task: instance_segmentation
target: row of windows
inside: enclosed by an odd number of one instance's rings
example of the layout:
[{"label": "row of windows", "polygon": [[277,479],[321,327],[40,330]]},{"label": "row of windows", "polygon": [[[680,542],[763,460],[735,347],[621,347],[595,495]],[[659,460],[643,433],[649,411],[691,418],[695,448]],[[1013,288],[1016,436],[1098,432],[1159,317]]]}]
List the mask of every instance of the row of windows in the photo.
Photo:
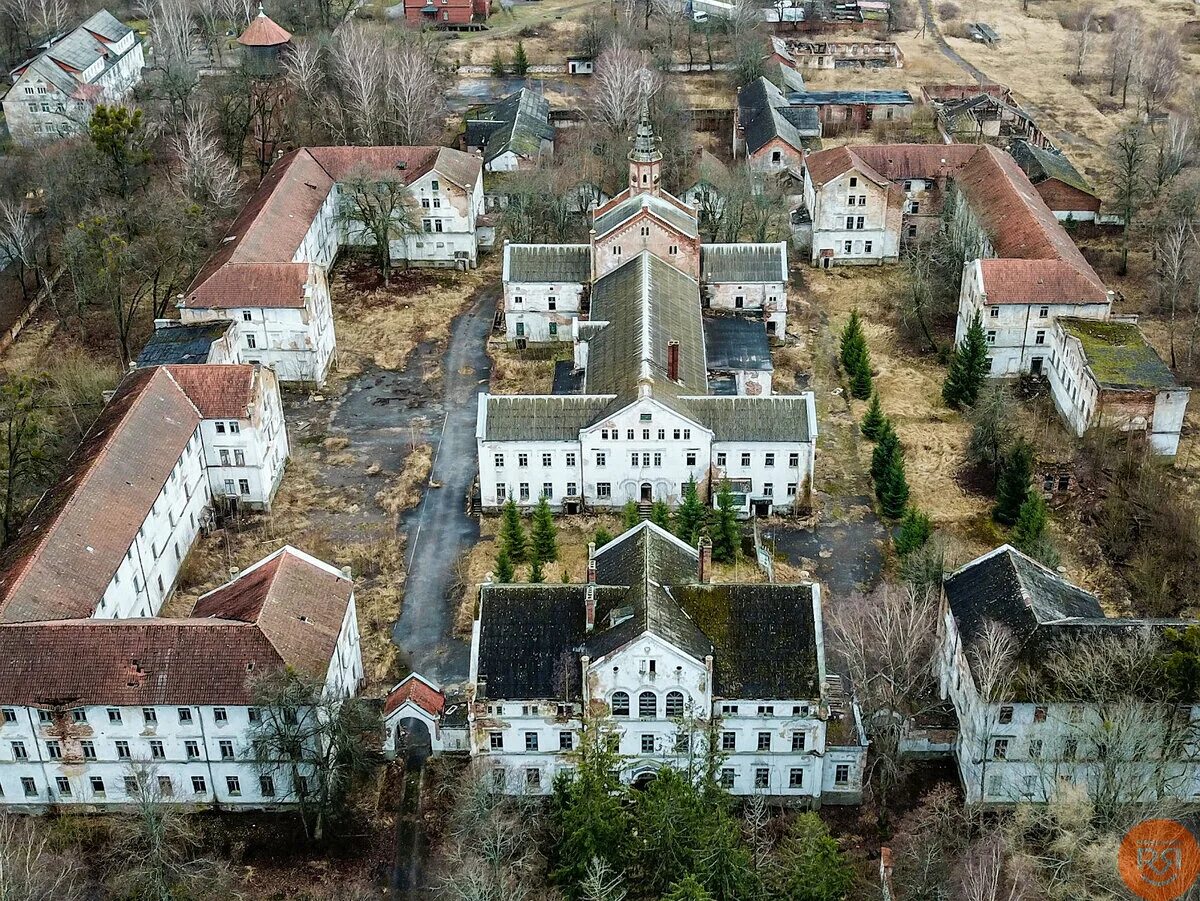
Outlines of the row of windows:
[{"label": "row of windows", "polygon": [[238,449],[233,450],[231,456],[231,451],[227,449],[219,449],[219,455],[220,465],[227,467],[231,465],[240,466],[246,466],[245,451]]},{"label": "row of windows", "polygon": [[[691,440],[691,430],[687,428],[674,428],[671,437],[675,440]],[[601,429],[601,440],[620,440],[620,429],[615,428],[611,429]],[[641,431],[641,440],[651,440],[652,430],[644,427]],[[626,440],[632,441],[636,439],[637,430],[631,428],[626,430]],[[656,429],[657,440],[661,441],[666,440],[667,429]],[[651,414],[642,414],[641,421],[650,421]]]},{"label": "row of windows", "polygon": [[[611,250],[612,255],[619,258],[622,254],[622,245],[614,245]],[[668,255],[678,255],[679,251],[679,246],[674,244],[668,246]],[[649,227],[642,227],[641,234],[642,237],[649,237]]]},{"label": "row of windows", "polygon": [[[527,790],[539,790],[543,784],[542,769],[537,767],[524,768],[524,785]],[[753,784],[755,789],[768,789],[772,787],[770,767],[755,767],[753,774]],[[788,788],[793,789],[803,788],[805,768],[793,767],[788,772]],[[731,768],[723,768],[720,775],[721,784],[725,789],[730,790],[736,787],[737,771]],[[837,764],[835,768],[835,784],[841,786],[849,785],[850,766],[846,764]],[[504,768],[497,768],[493,771],[492,782],[495,787],[502,788],[508,784],[508,774]]]},{"label": "row of windows", "polygon": [[[144,707],[140,710],[145,727],[152,727],[158,723],[158,710],[153,707]],[[108,722],[112,724],[122,724],[124,716],[123,708],[109,707],[106,711]],[[192,707],[178,707],[177,711],[178,723],[183,724],[192,724],[194,715]],[[81,707],[70,710],[72,722],[80,725],[88,723],[88,713],[86,708]],[[227,707],[212,707],[213,722],[219,725],[227,723],[229,719]],[[0,717],[5,724],[16,723],[18,719],[16,708],[7,707],[0,709]],[[54,710],[38,709],[38,722],[43,725],[53,724],[55,717]],[[258,723],[262,717],[258,708],[247,708],[248,721],[252,724]]]},{"label": "row of windows", "polygon": [[[149,758],[155,760],[166,760],[166,750],[163,740],[152,739],[148,742]],[[13,761],[29,760],[29,755],[24,740],[14,740],[9,743]],[[60,740],[47,740],[45,744],[47,758],[51,760],[63,760],[63,748]],[[128,740],[114,740],[115,759],[128,760],[132,759],[130,744]],[[98,760],[96,745],[93,740],[82,740],[78,743],[84,760]],[[221,760],[235,760],[235,754],[233,740],[221,739],[218,743]],[[201,759],[201,750],[199,740],[185,740],[184,744],[186,759],[191,760]]]},{"label": "row of windows", "polygon": [[[1049,307],[1044,305],[1038,309],[1037,319],[1045,319],[1049,317]],[[988,308],[990,318],[999,318],[1000,312],[1000,306],[993,305]]]},{"label": "row of windows", "polygon": [[[544,451],[541,455],[541,466],[546,467],[553,467],[553,453]],[[529,453],[517,453],[517,465],[522,468],[529,467]],[[577,458],[575,452],[566,452],[564,456],[565,465],[569,467],[575,467]],[[501,453],[494,453],[494,466],[499,469],[505,467],[505,455]]]},{"label": "row of windows", "polygon": [[845,220],[845,226],[846,230],[863,230],[865,227],[865,217],[861,216],[847,216]]},{"label": "row of windows", "polygon": [[860,253],[871,254],[873,250],[873,241],[868,240],[860,242],[847,240],[843,244],[843,250],[844,254],[849,255]]},{"label": "row of windows", "polygon": [[[655,718],[658,714],[658,698],[656,693],[652,691],[643,691],[638,696],[638,716],[642,718]],[[665,710],[667,718],[683,716],[685,703],[685,697],[683,693],[678,691],[671,691],[666,694],[665,705]],[[630,716],[630,694],[623,691],[617,691],[611,696],[610,703],[613,716]]]},{"label": "row of windows", "polygon": [[[531,500],[530,483],[523,482],[518,484],[518,492],[515,499],[523,502]],[[506,483],[496,483],[495,490],[497,501],[503,504],[509,497],[509,489]],[[546,481],[542,486],[539,497],[550,501],[554,496],[554,484]],[[564,497],[578,497],[578,486],[576,482],[567,482]]]},{"label": "row of windows", "polygon": [[[557,309],[557,299],[555,295],[551,295],[547,297],[548,311],[554,311]],[[513,298],[515,304],[523,304],[523,296],[518,295]]]},{"label": "row of windows", "polygon": [[851,194],[847,196],[847,205],[852,206],[866,206],[867,200],[867,195],[857,195]]},{"label": "row of windows", "polygon": [[[1010,737],[1000,737],[993,740],[992,755],[993,760],[1008,760],[1014,739]],[[1060,759],[1066,761],[1075,761],[1079,754],[1079,742],[1077,738],[1069,737],[1063,739],[1060,751]],[[1028,744],[1028,760],[1041,760],[1043,755],[1044,743],[1043,739],[1031,739]],[[1103,759],[1105,755],[1104,748],[1098,745],[1096,753],[1097,759]]]},{"label": "row of windows", "polygon": [[[175,784],[170,776],[160,775],[156,777],[157,793],[163,797],[175,796]],[[109,791],[103,776],[88,776],[88,785],[94,797],[106,797]],[[56,776],[54,782],[54,789],[61,798],[73,795],[73,788],[70,778],[66,776]],[[275,797],[276,789],[273,777],[269,775],[259,775],[259,792],[262,797]],[[142,787],[137,776],[128,775],[123,777],[123,786],[126,796],[133,797],[139,795]],[[38,797],[40,791],[35,777],[22,777],[20,781],[24,797]],[[208,790],[206,776],[194,775],[189,778],[193,795],[206,795]],[[225,777],[227,795],[242,796],[241,778],[235,775],[229,775]],[[306,790],[306,777],[296,776],[297,791],[302,795]],[[0,798],[5,795],[3,787],[0,783]]]},{"label": "row of windows", "polygon": [[[661,744],[663,736],[653,733],[642,733],[639,738],[640,752],[646,754],[665,751]],[[523,734],[523,750],[527,752],[538,752],[544,750],[540,744],[540,732],[526,730]],[[773,748],[773,733],[769,731],[757,732],[755,752],[771,752],[779,749]],[[790,735],[790,752],[799,753],[807,750],[807,732],[797,731]],[[740,750],[737,746],[737,732],[724,731],[721,737],[721,751],[726,752],[736,752]],[[570,751],[574,749],[574,732],[564,730],[558,733],[558,751]],[[489,731],[489,751],[504,751],[504,731]],[[689,734],[681,731],[675,738],[672,751],[679,753],[688,750]]]}]

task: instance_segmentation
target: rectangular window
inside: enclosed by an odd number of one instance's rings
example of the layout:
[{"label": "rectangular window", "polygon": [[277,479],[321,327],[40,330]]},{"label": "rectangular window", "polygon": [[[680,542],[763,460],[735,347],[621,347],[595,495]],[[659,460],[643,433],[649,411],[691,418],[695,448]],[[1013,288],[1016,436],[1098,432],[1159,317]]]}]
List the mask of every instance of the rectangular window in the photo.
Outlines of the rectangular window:
[{"label": "rectangular window", "polygon": [[128,741],[122,740],[115,741],[115,747],[118,759],[130,759],[130,751]]},{"label": "rectangular window", "polygon": [[542,453],[542,464],[544,467],[548,467],[552,466],[552,453]]},{"label": "rectangular window", "polygon": [[850,780],[850,764],[837,764],[835,768],[835,785],[847,785]]},{"label": "rectangular window", "polygon": [[988,330],[986,333],[986,340],[989,345],[994,345],[996,341],[997,332],[993,330]]},{"label": "rectangular window", "polygon": [[530,488],[529,483],[519,483],[519,499],[522,501],[528,501],[530,498]]},{"label": "rectangular window", "polygon": [[494,751],[497,750],[503,750],[503,733],[499,731],[494,731],[489,733],[489,749]]},{"label": "rectangular window", "polygon": [[81,741],[81,750],[84,758],[90,760],[96,760],[96,753],[94,744],[91,740]]},{"label": "rectangular window", "polygon": [[1044,345],[1046,337],[1046,332],[1043,330],[1038,330],[1035,334],[1035,345]]},{"label": "rectangular window", "polygon": [[773,497],[773,483],[763,483],[763,493],[764,497]]},{"label": "rectangular window", "polygon": [[1048,306],[1042,306],[1039,310],[1038,318],[1044,319],[1048,317],[1049,311]]},{"label": "rectangular window", "polygon": [[105,796],[105,788],[103,778],[99,776],[90,776],[90,785],[94,794],[98,796]]},{"label": "rectangular window", "polygon": [[56,740],[53,740],[46,743],[48,758],[56,760],[62,758],[62,751],[60,742]]},{"label": "rectangular window", "polygon": [[576,464],[576,456],[574,452],[569,452],[566,454],[566,458],[565,462],[568,467],[574,467]]},{"label": "rectangular window", "polygon": [[186,755],[189,760],[199,758],[200,755],[198,742],[194,740],[185,741],[185,747]]},{"label": "rectangular window", "polygon": [[873,247],[873,243],[870,239],[864,242],[864,252],[868,254],[872,253]]},{"label": "rectangular window", "polygon": [[640,743],[641,753],[646,754],[653,753],[655,749],[655,738],[653,734],[642,734],[640,738]]},{"label": "rectangular window", "polygon": [[1043,740],[1039,739],[1034,739],[1030,741],[1029,748],[1029,758],[1032,760],[1040,760],[1042,755],[1043,745]]},{"label": "rectangular window", "polygon": [[497,468],[503,468],[504,464],[504,456],[501,452],[494,455],[494,466]]},{"label": "rectangular window", "polygon": [[121,711],[117,708],[107,708],[107,715],[110,723],[120,724],[122,721],[122,716]]},{"label": "rectangular window", "polygon": [[33,778],[29,777],[22,777],[21,782],[24,794],[27,797],[35,797],[37,794],[36,784]]},{"label": "rectangular window", "polygon": [[806,745],[807,733],[800,731],[792,732],[792,743],[791,748],[793,752],[802,752],[806,750]]},{"label": "rectangular window", "polygon": [[759,732],[757,736],[757,751],[771,751],[771,732]]},{"label": "rectangular window", "polygon": [[541,770],[538,768],[528,768],[526,771],[526,785],[527,789],[540,789],[541,785]]},{"label": "rectangular window", "polygon": [[741,455],[741,467],[749,467],[751,464],[751,454],[747,452],[743,452]]},{"label": "rectangular window", "polygon": [[1062,757],[1063,761],[1073,761],[1077,757],[1078,751],[1078,740],[1073,738],[1064,739]]},{"label": "rectangular window", "polygon": [[1014,707],[1006,705],[1000,707],[998,721],[1001,724],[1008,724],[1012,722],[1013,719]]},{"label": "rectangular window", "polygon": [[27,751],[22,741],[13,741],[11,743],[12,755],[14,760],[24,760],[28,759]]},{"label": "rectangular window", "polygon": [[251,349],[255,349],[257,346],[256,339],[255,335],[251,334],[246,334],[246,344],[247,348]]},{"label": "rectangular window", "polygon": [[3,708],[3,721],[6,723],[12,723],[16,722],[16,714],[14,708]]},{"label": "rectangular window", "polygon": [[177,709],[179,724],[190,724],[192,721],[192,712],[190,708],[186,707],[181,707]]},{"label": "rectangular window", "polygon": [[726,731],[722,733],[722,751],[732,751],[736,750],[736,733],[731,731]]},{"label": "rectangular window", "polygon": [[631,454],[631,465],[636,468],[639,464],[640,457],[639,453],[635,452]]},{"label": "rectangular window", "polygon": [[230,796],[241,796],[240,780],[238,776],[234,775],[226,775],[227,791]]},{"label": "rectangular window", "polygon": [[754,774],[754,787],[757,789],[767,789],[769,786],[769,768],[763,767],[756,767]]},{"label": "rectangular window", "polygon": [[853,187],[857,187],[858,182],[857,177],[849,177],[849,186],[853,188]]},{"label": "rectangular window", "polygon": [[268,775],[259,776],[260,780],[260,794],[264,797],[273,797],[275,794],[275,788],[273,778]]},{"label": "rectangular window", "polygon": [[659,451],[653,454],[653,465],[656,467],[661,467],[662,463],[662,455]]},{"label": "rectangular window", "polygon": [[124,789],[126,795],[132,797],[138,795],[138,781],[136,776],[124,776]]},{"label": "rectangular window", "polygon": [[174,786],[170,776],[160,775],[158,778],[158,786],[159,792],[162,796],[167,797],[173,796],[174,792]]},{"label": "rectangular window", "polygon": [[999,318],[1000,311],[998,307],[991,307],[989,310],[989,318]]},{"label": "rectangular window", "polygon": [[223,724],[227,723],[228,719],[226,708],[222,707],[213,707],[214,721],[218,724]]},{"label": "rectangular window", "polygon": [[62,776],[58,776],[56,779],[56,786],[58,793],[62,796],[67,796],[71,794],[70,782],[68,777]]},{"label": "rectangular window", "polygon": [[599,467],[604,467],[606,464],[606,452],[596,452],[596,465]]},{"label": "rectangular window", "polygon": [[568,731],[559,732],[559,747],[560,751],[569,751],[573,749],[573,733]]},{"label": "rectangular window", "polygon": [[697,455],[695,451],[688,451],[685,455],[685,462],[687,466],[695,466],[697,462]]},{"label": "rectangular window", "polygon": [[222,760],[230,760],[234,759],[234,749],[232,740],[219,740],[219,748]]},{"label": "rectangular window", "polygon": [[552,498],[553,494],[553,484],[548,482],[543,483],[541,495],[544,498],[548,500]]},{"label": "rectangular window", "polygon": [[993,752],[992,757],[996,760],[1002,760],[1007,759],[1008,749],[1009,749],[1010,739],[1006,738],[999,738],[994,740],[993,745]]},{"label": "rectangular window", "polygon": [[[548,310],[552,311],[556,311],[556,298],[553,296],[548,296]],[[551,323],[552,327],[555,324]]]},{"label": "rectangular window", "polygon": [[847,216],[846,219],[845,228],[848,230],[853,230],[855,218],[852,216]]},{"label": "rectangular window", "polygon": [[596,487],[597,493],[597,497],[603,499],[607,499],[611,498],[611,484],[606,482],[599,482]]},{"label": "rectangular window", "polygon": [[731,768],[723,768],[721,771],[720,779],[722,787],[727,790],[731,790],[734,786],[735,780],[735,770]]},{"label": "rectangular window", "polygon": [[765,466],[769,467],[773,467],[775,464],[775,454],[770,452],[765,454]]},{"label": "rectangular window", "polygon": [[204,776],[198,775],[193,775],[191,779],[193,793],[197,795],[202,795],[206,793],[206,781]]},{"label": "rectangular window", "polygon": [[789,772],[789,788],[794,789],[802,788],[804,783],[804,772],[803,768],[792,767]]},{"label": "rectangular window", "polygon": [[160,740],[151,740],[149,744],[150,744],[151,755],[152,759],[165,759],[164,743]]},{"label": "rectangular window", "polygon": [[537,732],[527,732],[524,734],[525,746],[525,751],[537,751],[539,748],[539,737]]},{"label": "rectangular window", "polygon": [[577,483],[573,482],[568,482],[566,486],[566,497],[574,497],[578,496]]},{"label": "rectangular window", "polygon": [[86,711],[82,708],[76,708],[72,710],[73,722],[77,724],[87,724],[87,718]]},{"label": "rectangular window", "polygon": [[[635,433],[633,429],[627,429],[626,435],[628,440],[633,441],[635,436]],[[614,439],[616,436],[614,432]]]}]

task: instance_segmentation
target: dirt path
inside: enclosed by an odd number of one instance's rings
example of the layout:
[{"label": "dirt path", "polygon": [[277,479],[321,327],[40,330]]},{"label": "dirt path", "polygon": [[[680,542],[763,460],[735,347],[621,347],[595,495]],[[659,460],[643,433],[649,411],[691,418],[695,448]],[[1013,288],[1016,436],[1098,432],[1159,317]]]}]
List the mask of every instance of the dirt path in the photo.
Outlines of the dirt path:
[{"label": "dirt path", "polygon": [[490,363],[486,353],[486,341],[491,330],[499,286],[490,283],[479,290],[469,309],[454,322],[443,364],[442,423],[432,422],[431,440],[435,451],[430,481],[420,505],[403,521],[408,537],[408,576],[400,619],[392,631],[404,659],[412,669],[443,683],[464,680],[468,675],[468,647],[453,635],[453,619],[458,598],[456,566],[479,537],[479,521],[465,513],[465,499],[476,475],[475,428],[478,396],[488,385]]},{"label": "dirt path", "polygon": [[391,889],[393,901],[416,901],[428,897],[428,891],[425,887],[423,864],[427,849],[427,845],[421,815],[425,754],[410,754],[406,764],[400,808],[397,818],[395,858],[391,882]]}]

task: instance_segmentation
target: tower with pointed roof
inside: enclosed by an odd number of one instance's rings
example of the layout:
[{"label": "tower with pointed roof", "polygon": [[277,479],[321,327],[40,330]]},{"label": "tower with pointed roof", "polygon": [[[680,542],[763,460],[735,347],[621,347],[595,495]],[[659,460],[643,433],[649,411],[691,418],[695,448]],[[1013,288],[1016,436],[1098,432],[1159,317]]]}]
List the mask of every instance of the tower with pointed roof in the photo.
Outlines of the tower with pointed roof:
[{"label": "tower with pointed roof", "polygon": [[292,35],[266,15],[264,8],[260,1],[257,14],[236,41],[242,46],[246,62],[255,70],[258,76],[273,74],[277,69],[282,54],[290,47]]},{"label": "tower with pointed roof", "polygon": [[646,193],[656,194],[659,189],[663,156],[649,119],[647,104],[643,102],[632,148],[628,154],[629,166],[629,189],[631,194]]}]

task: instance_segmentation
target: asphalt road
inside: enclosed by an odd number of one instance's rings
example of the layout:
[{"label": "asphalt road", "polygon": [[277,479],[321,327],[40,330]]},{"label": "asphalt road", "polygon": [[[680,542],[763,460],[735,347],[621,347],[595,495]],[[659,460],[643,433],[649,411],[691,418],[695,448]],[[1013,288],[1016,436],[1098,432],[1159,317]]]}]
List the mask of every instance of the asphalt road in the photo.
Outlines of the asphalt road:
[{"label": "asphalt road", "polygon": [[393,630],[393,637],[410,668],[444,684],[466,680],[469,673],[469,650],[466,643],[453,635],[453,620],[459,594],[456,584],[455,565],[479,539],[479,522],[465,513],[465,499],[477,472],[475,433],[478,394],[487,389],[490,367],[486,349],[499,293],[496,284],[482,287],[468,310],[454,321],[443,362],[442,403],[444,417],[440,431],[433,430],[434,457],[430,483],[420,504],[403,522],[408,536],[408,574],[400,618]]}]

